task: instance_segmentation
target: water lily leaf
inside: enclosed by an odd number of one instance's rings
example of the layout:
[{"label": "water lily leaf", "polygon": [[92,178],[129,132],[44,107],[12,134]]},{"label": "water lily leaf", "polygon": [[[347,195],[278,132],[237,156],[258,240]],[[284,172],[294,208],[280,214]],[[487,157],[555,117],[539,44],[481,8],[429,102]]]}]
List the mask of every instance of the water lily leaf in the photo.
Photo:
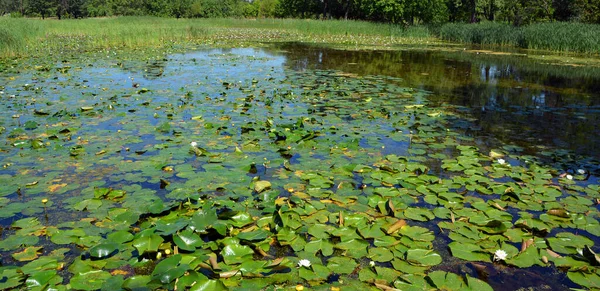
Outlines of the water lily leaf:
[{"label": "water lily leaf", "polygon": [[271,184],[269,181],[265,181],[261,180],[255,182],[254,189],[257,193],[260,193],[271,188],[272,185]]},{"label": "water lily leaf", "polygon": [[368,253],[369,253],[368,257],[377,262],[388,262],[394,259],[394,256],[392,252],[387,248],[369,248]]},{"label": "water lily leaf", "polygon": [[340,249],[346,251],[347,255],[352,257],[357,258],[363,257],[368,255],[367,248],[369,244],[365,241],[360,239],[353,239],[351,240],[339,243],[335,245],[335,248]]},{"label": "water lily leaf", "polygon": [[100,270],[93,270],[83,273],[78,273],[73,276],[70,281],[70,284],[73,289],[84,290],[98,290],[106,280],[110,278],[111,274],[107,272]]},{"label": "water lily leaf", "polygon": [[107,240],[111,242],[116,244],[120,244],[131,241],[134,237],[130,232],[123,230],[119,231],[113,232],[107,235]]},{"label": "water lily leaf", "polygon": [[239,212],[234,215],[230,217],[231,224],[236,227],[240,228],[245,226],[253,222],[254,222],[254,220],[250,214],[246,212]]},{"label": "water lily leaf", "polygon": [[58,268],[58,264],[57,259],[44,256],[45,257],[40,257],[39,259],[32,261],[28,263],[21,268],[22,272],[29,275],[34,274],[41,271],[50,270],[55,270]]},{"label": "water lily leaf", "polygon": [[328,260],[327,268],[333,272],[339,274],[349,274],[353,272],[358,264],[354,259],[345,257],[332,257],[332,258]]},{"label": "water lily leaf", "polygon": [[219,280],[204,280],[206,281],[201,281],[197,282],[192,287],[191,285],[190,291],[225,291],[230,290]]},{"label": "water lily leaf", "polygon": [[431,220],[435,218],[435,216],[429,209],[421,208],[417,208],[419,207],[413,208],[412,207],[407,209],[404,212],[405,217],[413,220],[420,221],[427,221]]},{"label": "water lily leaf", "polygon": [[302,278],[308,281],[325,281],[331,272],[329,269],[322,265],[313,264],[310,268],[304,268],[304,267],[299,269],[299,274],[300,278]]},{"label": "water lily leaf", "polygon": [[198,247],[200,247],[204,243],[202,239],[190,229],[185,230],[180,232],[173,236],[173,240],[178,247],[184,250],[189,251],[194,251]]},{"label": "water lily leaf", "polygon": [[538,248],[532,245],[524,251],[520,253],[516,256],[506,261],[508,264],[516,266],[520,268],[526,268],[531,266],[536,265],[544,266],[544,264],[541,260],[541,256],[540,256]]},{"label": "water lily leaf", "polygon": [[477,291],[493,291],[493,288],[487,283],[479,279],[471,277],[468,275],[466,275],[466,279],[467,285],[470,289],[470,290]]},{"label": "water lily leaf", "polygon": [[408,274],[424,274],[429,268],[430,267],[425,267],[414,265],[411,264],[404,260],[398,259],[394,259],[392,262],[392,266],[393,266],[395,270]]},{"label": "water lily leaf", "polygon": [[111,277],[104,282],[101,287],[101,290],[120,290],[124,289],[122,287],[125,280],[122,274],[114,275],[118,272],[114,271],[112,272],[114,272]]},{"label": "water lily leaf", "polygon": [[313,240],[307,243],[304,248],[305,251],[314,254],[318,252],[319,250],[321,251],[323,256],[331,256],[333,253],[333,244],[327,239],[320,239],[316,240]]},{"label": "water lily leaf", "polygon": [[86,199],[80,202],[79,202],[73,206],[74,209],[80,211],[87,210],[89,211],[98,209],[104,203],[99,199]]},{"label": "water lily leaf", "polygon": [[479,227],[482,231],[488,234],[500,234],[505,232],[508,228],[506,224],[499,220],[490,220],[484,225]]},{"label": "water lily leaf", "polygon": [[237,236],[240,240],[253,241],[260,241],[266,239],[270,234],[268,231],[261,229],[249,232],[242,232],[237,235]]},{"label": "water lily leaf", "polygon": [[490,254],[487,253],[477,245],[466,243],[452,242],[448,245],[453,256],[464,260],[471,261],[480,261],[489,262],[491,257]]},{"label": "water lily leaf", "polygon": [[578,284],[587,288],[594,289],[599,289],[600,287],[600,276],[598,273],[590,272],[592,273],[584,272],[577,272],[569,271],[567,274],[568,278],[577,284]]},{"label": "water lily leaf", "polygon": [[218,220],[217,215],[214,209],[210,209],[206,210],[198,210],[191,219],[191,221],[189,224],[191,229],[195,231],[203,231],[213,224]]},{"label": "water lily leaf", "polygon": [[239,244],[239,241],[235,240],[230,240],[228,244],[222,249],[221,254],[226,264],[230,265],[242,263],[246,258],[251,256],[254,252],[250,247],[243,245]]},{"label": "water lily leaf", "polygon": [[308,229],[308,233],[313,236],[320,239],[327,239],[330,237],[329,232],[333,229],[329,226],[324,224],[312,224]]},{"label": "water lily leaf", "polygon": [[463,281],[461,277],[456,274],[449,272],[435,271],[428,274],[427,276],[433,283],[435,287],[439,290],[463,290]]},{"label": "water lily leaf", "polygon": [[4,290],[8,290],[12,288],[14,288],[21,285],[24,279],[24,275],[15,268],[10,268],[6,267],[4,268],[0,268],[0,289]]},{"label": "water lily leaf", "polygon": [[28,288],[40,287],[50,283],[51,280],[58,281],[54,283],[61,283],[63,279],[59,277],[56,270],[46,270],[44,271],[36,272],[29,277],[27,279],[25,283]]},{"label": "water lily leaf", "polygon": [[104,243],[94,246],[93,247],[89,249],[90,256],[96,258],[102,259],[108,257],[119,248],[117,243],[110,242],[108,243]]},{"label": "water lily leaf", "polygon": [[371,225],[367,226],[360,226],[358,230],[361,236],[366,239],[371,238],[378,238],[385,237],[386,235],[381,229],[381,225],[376,223],[376,224]]},{"label": "water lily leaf", "polygon": [[128,278],[124,281],[122,287],[128,290],[149,290],[151,289],[147,287],[149,283],[152,279],[150,276],[146,275],[137,275]]},{"label": "water lily leaf", "polygon": [[42,248],[43,247],[35,247],[31,246],[33,247],[29,247],[25,248],[22,252],[15,253],[11,255],[15,260],[20,261],[29,261],[33,260],[37,258]]},{"label": "water lily leaf", "polygon": [[416,274],[409,274],[405,275],[402,275],[399,279],[394,282],[395,287],[401,290],[419,291],[426,290],[435,289],[435,287],[432,287],[426,279],[424,275]]},{"label": "water lily leaf", "polygon": [[422,266],[433,266],[442,263],[442,258],[439,254],[432,250],[418,249],[409,249],[406,253],[406,260],[412,264]]},{"label": "water lily leaf", "polygon": [[398,272],[390,268],[378,267],[376,265],[375,269],[377,274],[377,278],[380,280],[384,280],[388,283],[390,283],[396,280],[401,274]]},{"label": "water lily leaf", "polygon": [[159,249],[158,248],[160,245],[164,240],[161,236],[154,234],[150,234],[134,239],[133,242],[133,246],[137,249],[140,254],[143,254],[147,252],[155,252]]},{"label": "water lily leaf", "polygon": [[165,259],[158,263],[153,271],[151,275],[153,279],[158,279],[162,284],[167,284],[180,277],[189,269],[188,265],[180,265],[181,258],[183,257],[179,254]]},{"label": "water lily leaf", "polygon": [[593,242],[589,239],[583,236],[574,234],[569,232],[561,232],[563,233],[558,233],[555,237],[547,239],[548,243],[552,250],[559,253],[568,254],[578,254],[578,249],[582,249],[588,245],[593,245]]}]

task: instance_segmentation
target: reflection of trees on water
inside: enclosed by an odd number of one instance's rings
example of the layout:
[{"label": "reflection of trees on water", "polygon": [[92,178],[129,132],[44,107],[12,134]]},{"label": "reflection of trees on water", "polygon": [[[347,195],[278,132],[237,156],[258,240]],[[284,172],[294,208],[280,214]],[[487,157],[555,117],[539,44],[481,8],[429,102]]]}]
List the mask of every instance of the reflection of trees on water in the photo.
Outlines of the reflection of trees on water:
[{"label": "reflection of trees on water", "polygon": [[525,144],[543,144],[568,148],[586,154],[597,152],[600,118],[599,110],[600,102],[600,74],[594,75],[592,71],[597,69],[590,69],[591,75],[560,66],[524,63],[524,58],[504,56],[478,59],[472,53],[470,60],[456,53],[412,51],[346,51],[307,47],[284,47],[288,51],[286,65],[294,70],[319,69],[334,69],[361,75],[383,75],[399,77],[405,80],[407,86],[429,90],[435,93],[428,98],[435,103],[447,103],[472,108],[481,129],[507,142],[521,142]]}]

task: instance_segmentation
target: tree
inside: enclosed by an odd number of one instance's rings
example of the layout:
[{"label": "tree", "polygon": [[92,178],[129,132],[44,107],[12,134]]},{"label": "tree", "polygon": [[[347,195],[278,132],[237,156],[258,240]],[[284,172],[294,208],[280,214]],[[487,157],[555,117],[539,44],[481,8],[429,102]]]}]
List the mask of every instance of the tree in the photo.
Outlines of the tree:
[{"label": "tree", "polygon": [[28,11],[35,14],[40,15],[44,20],[46,16],[51,14],[51,8],[54,6],[51,0],[29,0],[28,3]]}]

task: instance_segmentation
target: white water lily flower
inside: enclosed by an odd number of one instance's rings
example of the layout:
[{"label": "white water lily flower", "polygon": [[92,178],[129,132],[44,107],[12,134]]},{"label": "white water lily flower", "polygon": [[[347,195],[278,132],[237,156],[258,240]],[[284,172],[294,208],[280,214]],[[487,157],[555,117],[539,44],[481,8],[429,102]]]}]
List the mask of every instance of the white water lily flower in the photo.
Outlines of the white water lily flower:
[{"label": "white water lily flower", "polygon": [[196,147],[197,146],[197,142],[191,142],[190,144],[192,147]]},{"label": "white water lily flower", "polygon": [[503,250],[500,249],[495,251],[493,259],[495,261],[501,261],[506,260],[507,256],[507,253]]},{"label": "white water lily flower", "polygon": [[571,175],[566,175],[566,177],[568,180],[572,180],[573,178],[573,176]]},{"label": "white water lily flower", "polygon": [[585,170],[581,169],[578,169],[577,172],[582,175],[585,174]]},{"label": "white water lily flower", "polygon": [[498,159],[497,162],[501,165],[505,164],[507,162],[503,159]]},{"label": "white water lily flower", "polygon": [[301,267],[307,267],[307,268],[311,266],[311,262],[307,259],[302,259],[298,262],[298,266]]},{"label": "white water lily flower", "polygon": [[374,261],[370,261],[369,264],[372,268],[373,267],[375,266],[375,262]]}]

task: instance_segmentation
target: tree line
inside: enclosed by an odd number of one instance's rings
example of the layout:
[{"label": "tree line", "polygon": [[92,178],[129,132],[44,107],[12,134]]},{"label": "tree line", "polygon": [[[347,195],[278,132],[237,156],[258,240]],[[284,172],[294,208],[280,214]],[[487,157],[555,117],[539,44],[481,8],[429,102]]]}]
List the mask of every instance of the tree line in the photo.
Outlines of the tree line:
[{"label": "tree line", "polygon": [[567,21],[590,23],[600,23],[600,0],[0,0],[0,15],[42,17],[71,18],[140,15],[148,15],[170,17],[202,18],[217,17],[280,17],[363,20],[394,23],[406,25],[421,24],[441,24],[449,22],[458,22],[471,23],[483,21],[498,21],[507,22],[519,26],[536,22]]}]

